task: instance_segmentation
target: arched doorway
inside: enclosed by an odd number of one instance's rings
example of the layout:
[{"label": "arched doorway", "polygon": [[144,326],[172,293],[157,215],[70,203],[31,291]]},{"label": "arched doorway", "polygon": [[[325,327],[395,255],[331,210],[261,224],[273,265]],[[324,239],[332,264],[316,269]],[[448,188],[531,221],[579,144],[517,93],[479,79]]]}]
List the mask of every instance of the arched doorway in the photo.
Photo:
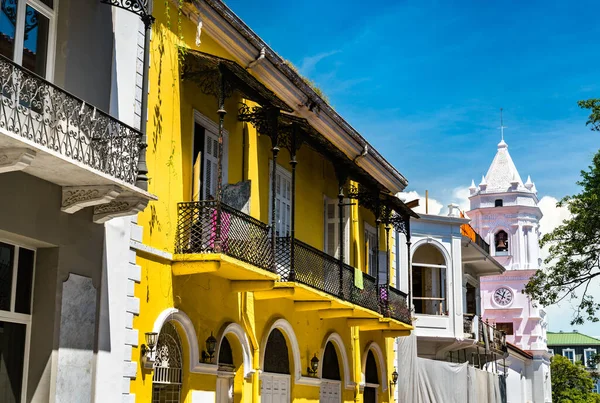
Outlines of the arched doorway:
[{"label": "arched doorway", "polygon": [[323,356],[322,371],[322,379],[320,389],[320,403],[337,403],[341,402],[341,381],[340,368],[337,353],[334,345],[331,341],[327,343]]},{"label": "arched doorway", "polygon": [[279,329],[276,328],[271,331],[267,340],[264,356],[263,372],[261,375],[261,400],[272,403],[290,403],[290,384],[291,380],[290,373],[290,362],[287,342],[285,337]]},{"label": "arched doorway", "polygon": [[180,397],[182,378],[182,366],[181,343],[179,336],[175,327],[171,322],[166,322],[161,328],[157,344],[152,383],[153,387],[152,400],[153,403],[180,403]]},{"label": "arched doorway", "polygon": [[377,366],[374,354],[370,349],[367,355],[365,374],[364,402],[365,403],[377,403],[377,392],[379,387],[379,383]]},{"label": "arched doorway", "polygon": [[434,315],[448,315],[448,308],[446,298],[446,276],[447,264],[444,256],[438,248],[431,244],[425,244],[420,246],[416,249],[412,259],[413,304],[415,308],[415,313],[419,314]]}]

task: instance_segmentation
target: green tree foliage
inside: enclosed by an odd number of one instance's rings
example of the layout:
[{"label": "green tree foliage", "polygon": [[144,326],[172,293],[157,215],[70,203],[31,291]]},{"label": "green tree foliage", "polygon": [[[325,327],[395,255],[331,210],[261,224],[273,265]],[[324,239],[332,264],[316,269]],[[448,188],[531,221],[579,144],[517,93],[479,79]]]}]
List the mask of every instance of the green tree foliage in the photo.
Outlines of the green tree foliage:
[{"label": "green tree foliage", "polygon": [[[539,271],[532,277],[525,290],[532,298],[545,306],[555,304],[567,298],[577,299],[577,292],[581,291],[579,303],[573,317],[572,324],[581,324],[586,321],[597,322],[600,305],[589,290],[590,285],[600,274],[600,149],[594,156],[588,171],[581,171],[581,180],[576,183],[582,188],[579,194],[565,197],[557,203],[558,207],[567,207],[572,217],[566,220],[551,233],[545,235],[541,241],[541,247],[549,245],[549,256],[544,260],[548,268]],[[592,109],[587,125],[592,126],[592,130],[600,130],[600,98],[580,102],[579,106]]]},{"label": "green tree foliage", "polygon": [[594,385],[594,381],[589,372],[580,363],[574,364],[567,358],[556,354],[552,359],[551,363],[552,395],[552,399],[554,403],[600,403],[600,395],[592,392]]}]

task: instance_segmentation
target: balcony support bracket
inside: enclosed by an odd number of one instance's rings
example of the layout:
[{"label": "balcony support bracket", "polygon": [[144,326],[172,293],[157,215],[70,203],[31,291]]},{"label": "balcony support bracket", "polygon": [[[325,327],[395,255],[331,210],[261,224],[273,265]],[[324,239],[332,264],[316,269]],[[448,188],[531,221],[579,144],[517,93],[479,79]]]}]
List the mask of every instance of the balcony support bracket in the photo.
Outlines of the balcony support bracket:
[{"label": "balcony support bracket", "polygon": [[7,149],[0,149],[0,174],[10,172],[19,171],[29,167],[36,156],[36,151],[26,148],[9,148]]},{"label": "balcony support bracket", "polygon": [[112,185],[107,186],[92,186],[70,187],[62,187],[62,202],[61,211],[72,214],[86,207],[107,204],[117,198],[122,191],[118,186]]},{"label": "balcony support bracket", "polygon": [[98,224],[102,224],[113,218],[124,216],[133,215],[138,213],[145,209],[148,203],[148,200],[137,197],[119,197],[106,204],[98,205],[94,207],[94,212],[93,221]]},{"label": "balcony support bracket", "polygon": [[332,301],[296,301],[294,304],[295,312],[302,312],[320,310],[327,309],[332,306]]},{"label": "balcony support bracket", "polygon": [[276,288],[271,290],[265,291],[259,291],[254,293],[255,300],[266,300],[284,298],[288,298],[293,297],[295,293],[295,289],[292,287],[287,288]]},{"label": "balcony support bracket", "polygon": [[330,309],[328,310],[321,310],[319,311],[319,315],[320,319],[324,319],[343,318],[351,317],[355,314],[353,309]]},{"label": "balcony support bracket", "polygon": [[240,280],[235,280],[230,282],[230,287],[232,292],[245,292],[264,291],[273,289],[274,285],[274,281],[268,280],[252,280],[248,281]]}]

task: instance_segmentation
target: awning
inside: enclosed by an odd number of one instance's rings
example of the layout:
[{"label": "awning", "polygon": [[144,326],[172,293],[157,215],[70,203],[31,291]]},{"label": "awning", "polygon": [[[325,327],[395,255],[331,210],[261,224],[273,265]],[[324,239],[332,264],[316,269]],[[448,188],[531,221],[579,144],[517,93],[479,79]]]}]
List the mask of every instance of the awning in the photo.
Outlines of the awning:
[{"label": "awning", "polygon": [[186,50],[183,66],[182,79],[189,80],[195,82],[200,88],[202,92],[217,96],[219,95],[220,87],[220,76],[222,75],[225,80],[225,91],[228,96],[234,91],[237,91],[246,99],[256,102],[262,106],[267,107],[271,106],[283,111],[290,112],[294,111],[289,106],[264,85],[237,63],[231,60],[219,57],[202,52],[193,50]]}]

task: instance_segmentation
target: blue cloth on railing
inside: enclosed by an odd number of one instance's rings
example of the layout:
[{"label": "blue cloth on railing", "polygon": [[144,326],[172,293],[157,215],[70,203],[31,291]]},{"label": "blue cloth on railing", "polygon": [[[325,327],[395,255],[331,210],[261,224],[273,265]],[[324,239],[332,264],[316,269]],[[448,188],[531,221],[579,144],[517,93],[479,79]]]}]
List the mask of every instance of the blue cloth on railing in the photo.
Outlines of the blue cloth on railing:
[{"label": "blue cloth on railing", "polygon": [[363,278],[363,273],[360,269],[356,268],[354,268],[354,286],[362,290],[364,289]]}]

